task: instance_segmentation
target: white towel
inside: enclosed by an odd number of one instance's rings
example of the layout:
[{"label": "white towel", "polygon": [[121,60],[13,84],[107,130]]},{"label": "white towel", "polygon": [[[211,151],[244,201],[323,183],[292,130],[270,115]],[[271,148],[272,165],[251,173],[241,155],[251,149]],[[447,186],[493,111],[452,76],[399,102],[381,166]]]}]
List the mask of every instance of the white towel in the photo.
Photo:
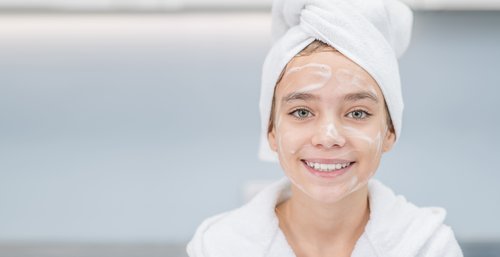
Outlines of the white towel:
[{"label": "white towel", "polygon": [[401,133],[403,104],[398,63],[397,59],[404,53],[409,44],[413,19],[412,11],[404,4],[396,0],[275,0],[273,4],[272,17],[272,23],[273,45],[268,54],[263,66],[260,104],[261,126],[261,135],[259,156],[262,160],[277,161],[277,154],[270,149],[267,139],[267,130],[275,84],[281,72],[289,61],[306,46],[316,39],[331,45],[344,55],[365,69],[377,82],[383,94],[389,110],[398,139]]}]

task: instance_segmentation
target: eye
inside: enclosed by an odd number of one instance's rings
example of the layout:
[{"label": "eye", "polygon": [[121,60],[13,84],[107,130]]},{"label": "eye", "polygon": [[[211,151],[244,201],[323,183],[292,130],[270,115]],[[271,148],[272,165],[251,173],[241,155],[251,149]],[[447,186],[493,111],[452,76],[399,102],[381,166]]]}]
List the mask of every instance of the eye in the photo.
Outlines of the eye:
[{"label": "eye", "polygon": [[299,119],[304,119],[308,118],[312,116],[312,114],[309,110],[302,108],[298,109],[297,109],[290,113],[290,114]]},{"label": "eye", "polygon": [[371,114],[367,113],[366,111],[360,110],[355,110],[351,112],[346,115],[350,118],[352,118],[358,120],[360,120],[368,118]]}]

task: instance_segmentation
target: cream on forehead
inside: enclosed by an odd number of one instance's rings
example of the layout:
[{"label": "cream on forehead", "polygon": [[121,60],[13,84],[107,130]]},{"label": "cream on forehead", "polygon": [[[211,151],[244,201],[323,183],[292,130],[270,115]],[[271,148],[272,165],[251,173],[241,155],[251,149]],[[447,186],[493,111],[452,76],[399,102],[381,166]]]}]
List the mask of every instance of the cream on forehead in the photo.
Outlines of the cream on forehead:
[{"label": "cream on forehead", "polygon": [[376,96],[378,96],[377,92],[374,88],[374,86],[370,83],[362,76],[358,72],[343,68],[340,68],[336,70],[335,69],[334,76],[338,82],[342,85],[346,85],[353,86],[357,88],[370,91],[370,92]]},{"label": "cream on forehead", "polygon": [[[319,76],[320,80],[306,84],[296,92],[299,93],[310,92],[321,88],[328,84],[332,77],[332,75],[339,84],[336,89],[343,91],[354,88],[362,90],[367,90],[375,96],[378,96],[373,84],[365,78],[361,73],[362,69],[357,69],[339,68],[332,71],[332,69],[329,65],[320,63],[309,63],[302,66],[292,67],[288,69],[284,76],[286,76],[308,69],[313,69],[314,76]],[[297,80],[293,80],[284,87],[286,88],[293,84]]]},{"label": "cream on forehead", "polygon": [[[332,73],[330,66],[324,64],[316,63],[309,63],[302,66],[294,67],[289,68],[287,72],[283,76],[288,76],[301,71],[305,69],[313,69],[312,74],[319,77],[319,80],[311,83],[307,83],[306,86],[298,90],[297,93],[312,91],[320,88],[326,85],[327,82],[331,79]],[[296,80],[293,80],[284,87],[290,86]]]},{"label": "cream on forehead", "polygon": [[316,69],[318,73],[323,74],[326,76],[331,74],[331,69],[329,65],[317,63],[309,63],[301,66],[289,68],[285,75],[289,75],[307,68],[312,68]]}]

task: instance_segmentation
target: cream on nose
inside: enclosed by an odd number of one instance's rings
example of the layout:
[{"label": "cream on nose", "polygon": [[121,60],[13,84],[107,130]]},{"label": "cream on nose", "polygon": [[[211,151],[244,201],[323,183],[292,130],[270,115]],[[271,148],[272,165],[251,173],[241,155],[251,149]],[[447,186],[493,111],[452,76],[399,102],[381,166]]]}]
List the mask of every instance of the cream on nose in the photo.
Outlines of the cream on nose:
[{"label": "cream on nose", "polygon": [[337,132],[335,125],[333,123],[329,123],[331,124],[326,125],[326,135],[329,137],[333,138],[338,135],[338,130]]},{"label": "cream on nose", "polygon": [[314,134],[312,138],[312,144],[319,147],[330,148],[337,146],[337,147],[341,147],[345,145],[345,139],[338,130],[334,122],[330,121],[325,124],[321,124],[318,128]]}]

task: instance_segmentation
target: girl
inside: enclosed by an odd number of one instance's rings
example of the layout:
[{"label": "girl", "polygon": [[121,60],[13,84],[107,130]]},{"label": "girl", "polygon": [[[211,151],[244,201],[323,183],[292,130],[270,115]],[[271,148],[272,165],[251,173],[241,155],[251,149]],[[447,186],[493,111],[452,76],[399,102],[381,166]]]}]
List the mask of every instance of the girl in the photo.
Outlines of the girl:
[{"label": "girl", "polygon": [[408,47],[412,22],[412,13],[406,6],[394,0],[276,0],[273,6],[273,32],[275,42],[265,61],[260,101],[263,134],[260,155],[265,160],[278,159],[286,177],[265,189],[243,207],[205,220],[186,249],[190,257],[289,256],[387,256],[391,257],[418,256],[463,256],[451,229],[443,223],[445,212],[442,208],[419,208],[394,193],[381,183],[372,178],[378,167],[382,155],[391,149],[400,134],[403,107],[397,59]]}]

